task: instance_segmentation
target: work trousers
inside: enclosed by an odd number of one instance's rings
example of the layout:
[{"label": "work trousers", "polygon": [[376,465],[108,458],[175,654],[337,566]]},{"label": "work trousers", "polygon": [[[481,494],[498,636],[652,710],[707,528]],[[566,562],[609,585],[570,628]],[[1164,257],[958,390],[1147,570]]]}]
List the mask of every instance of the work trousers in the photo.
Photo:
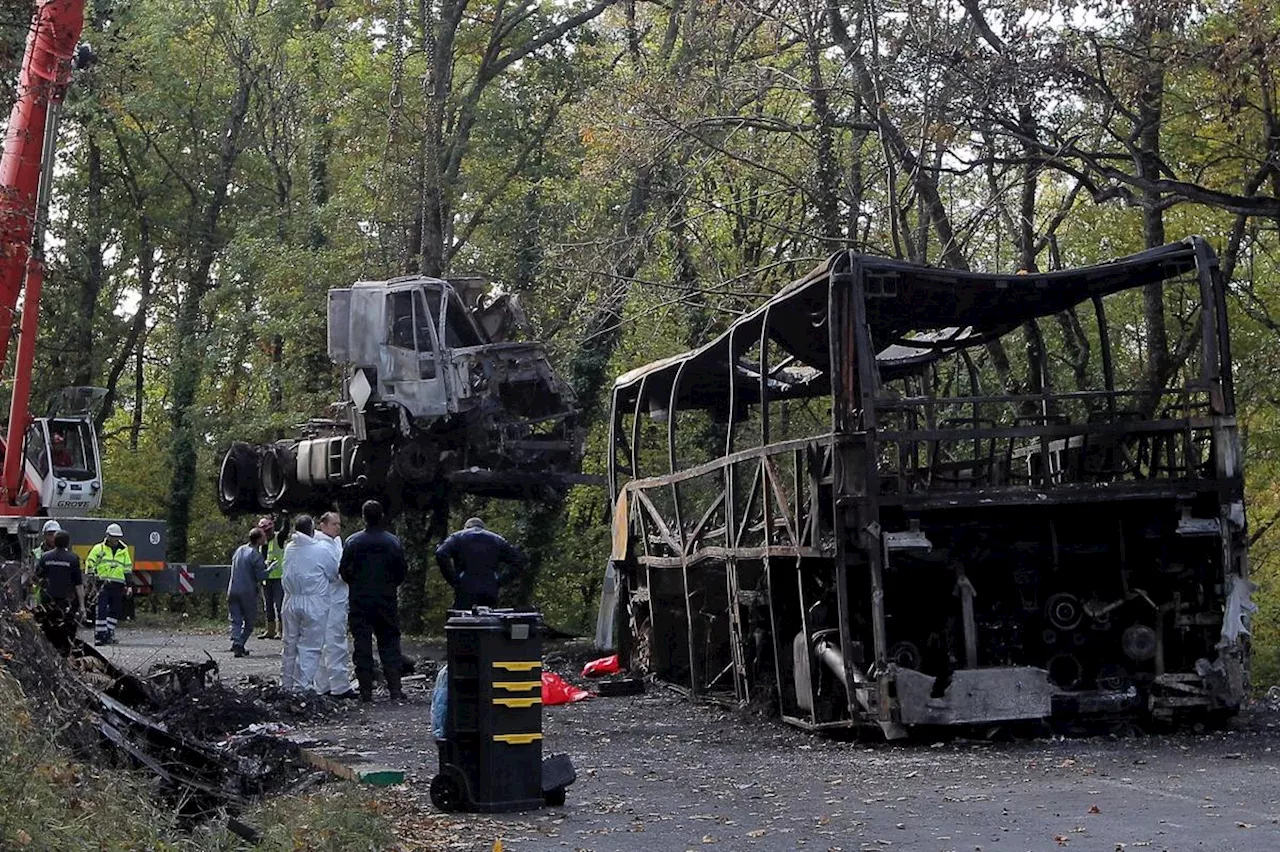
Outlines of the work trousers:
[{"label": "work trousers", "polygon": [[250,594],[229,595],[227,600],[230,626],[230,637],[232,645],[243,650],[247,639],[251,636],[254,625],[257,607],[256,595]]},{"label": "work trousers", "polygon": [[379,657],[389,691],[399,692],[403,665],[400,646],[400,630],[398,622],[398,608],[395,600],[393,598],[383,601],[351,601],[350,606],[349,624],[353,640],[353,662],[360,690],[363,695],[371,694],[374,682],[373,651],[373,638],[377,639]]},{"label": "work trousers", "polygon": [[95,641],[101,641],[113,639],[118,621],[122,614],[124,595],[124,582],[101,581],[97,601],[95,628]]},{"label": "work trousers", "polygon": [[320,662],[326,624],[327,599],[326,595],[297,595],[286,598],[282,610],[282,688],[289,692],[312,691]]},{"label": "work trousers", "polygon": [[268,633],[275,633],[282,621],[281,614],[284,598],[284,593],[282,585],[282,579],[268,579],[264,581],[262,596],[266,628]]},{"label": "work trousers", "polygon": [[52,645],[64,656],[68,655],[77,630],[76,605],[75,600],[50,598],[45,600],[37,611],[37,620]]},{"label": "work trousers", "polygon": [[321,662],[316,675],[315,688],[316,692],[342,695],[350,691],[350,657],[347,640],[349,600],[349,586],[344,582],[330,583]]}]

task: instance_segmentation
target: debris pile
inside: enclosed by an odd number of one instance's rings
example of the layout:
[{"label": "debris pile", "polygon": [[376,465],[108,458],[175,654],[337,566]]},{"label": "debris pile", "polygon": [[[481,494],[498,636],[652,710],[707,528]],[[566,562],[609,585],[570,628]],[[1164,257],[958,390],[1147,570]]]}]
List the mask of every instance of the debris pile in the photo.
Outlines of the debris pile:
[{"label": "debris pile", "polygon": [[30,704],[46,718],[64,746],[88,760],[100,755],[103,748],[134,766],[145,768],[159,780],[161,790],[189,817],[202,817],[225,807],[237,808],[258,797],[293,792],[320,782],[326,776],[303,762],[298,745],[281,735],[289,730],[276,720],[303,720],[333,713],[337,702],[322,698],[300,699],[265,681],[248,682],[242,691],[221,684],[215,660],[154,665],[144,678],[122,671],[84,641],[74,641],[70,657],[63,658],[48,641],[32,613],[22,608],[16,584],[5,581],[15,569],[11,568],[0,574],[0,663],[17,681]]},{"label": "debris pile", "polygon": [[18,683],[32,708],[53,729],[59,731],[59,741],[77,754],[85,754],[97,744],[99,738],[91,722],[84,713],[86,679],[93,676],[97,689],[110,690],[114,684],[96,660],[82,660],[78,656],[68,660],[62,658],[48,641],[32,613],[20,608],[21,594],[14,568],[0,569],[0,662]]},{"label": "debris pile", "polygon": [[216,681],[198,692],[179,695],[170,701],[155,714],[154,718],[172,731],[179,732],[188,737],[209,741],[214,741],[276,718],[267,705],[251,696],[230,688]]}]

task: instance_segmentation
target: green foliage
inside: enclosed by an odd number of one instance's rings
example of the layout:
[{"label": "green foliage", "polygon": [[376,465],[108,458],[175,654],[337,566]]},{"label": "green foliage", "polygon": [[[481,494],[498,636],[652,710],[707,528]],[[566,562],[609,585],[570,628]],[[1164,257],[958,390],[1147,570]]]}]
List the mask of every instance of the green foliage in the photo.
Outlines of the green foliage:
[{"label": "green foliage", "polygon": [[[393,847],[394,834],[391,823],[380,804],[370,793],[349,782],[328,786],[311,795],[270,799],[252,808],[239,818],[261,832],[261,842],[253,848],[270,852],[290,852],[301,849],[343,852],[359,850],[373,852]],[[201,850],[221,852],[244,849],[248,845],[220,826],[194,838]]]},{"label": "green foliage", "polygon": [[55,742],[56,731],[47,730],[33,714],[19,686],[8,673],[0,671],[0,736],[6,745],[0,752],[0,799],[7,803],[0,819],[0,845],[7,849],[56,850],[86,850],[136,848],[175,850],[181,849],[173,813],[153,806],[149,789],[141,778],[71,759]]}]

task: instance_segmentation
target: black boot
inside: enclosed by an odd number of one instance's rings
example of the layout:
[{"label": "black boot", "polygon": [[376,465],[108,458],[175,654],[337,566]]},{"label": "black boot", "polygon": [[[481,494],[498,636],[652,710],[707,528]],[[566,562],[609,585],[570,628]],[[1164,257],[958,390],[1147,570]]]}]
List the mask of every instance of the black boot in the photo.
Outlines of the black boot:
[{"label": "black boot", "polygon": [[401,687],[401,680],[399,676],[389,676],[387,678],[387,685],[391,700],[397,701],[404,701],[405,697]]}]

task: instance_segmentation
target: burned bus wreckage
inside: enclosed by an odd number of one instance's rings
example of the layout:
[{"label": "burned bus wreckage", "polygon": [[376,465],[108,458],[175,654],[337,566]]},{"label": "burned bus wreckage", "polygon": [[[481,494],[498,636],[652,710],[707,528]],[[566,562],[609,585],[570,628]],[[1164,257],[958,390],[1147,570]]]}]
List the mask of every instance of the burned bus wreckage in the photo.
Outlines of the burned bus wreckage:
[{"label": "burned bus wreckage", "polygon": [[[610,487],[615,509],[610,579],[616,579],[618,646],[629,664],[705,698],[772,703],[787,722],[810,730],[877,727],[892,738],[919,726],[1127,716],[1173,721],[1230,716],[1246,694],[1249,596],[1241,457],[1236,425],[1223,285],[1210,246],[1196,238],[1097,266],[1042,274],[992,275],[934,269],[842,251],[699,349],[634,370],[615,381],[611,422]],[[1137,330],[1144,286],[1161,285],[1186,363],[1152,383]]]},{"label": "burned bus wreckage", "polygon": [[444,280],[415,275],[384,281],[364,281],[328,291],[328,355],[344,369],[341,399],[333,406],[335,417],[313,419],[301,427],[301,436],[262,444],[237,442],[227,451],[220,467],[217,492],[220,506],[225,513],[322,511],[335,506],[354,515],[364,499],[380,499],[391,514],[404,507],[445,512],[451,494],[473,493],[502,498],[554,499],[572,484],[597,479],[578,474],[584,437],[574,393],[553,368],[541,343],[509,340],[523,323],[523,314],[512,296],[489,292],[481,279]]}]

